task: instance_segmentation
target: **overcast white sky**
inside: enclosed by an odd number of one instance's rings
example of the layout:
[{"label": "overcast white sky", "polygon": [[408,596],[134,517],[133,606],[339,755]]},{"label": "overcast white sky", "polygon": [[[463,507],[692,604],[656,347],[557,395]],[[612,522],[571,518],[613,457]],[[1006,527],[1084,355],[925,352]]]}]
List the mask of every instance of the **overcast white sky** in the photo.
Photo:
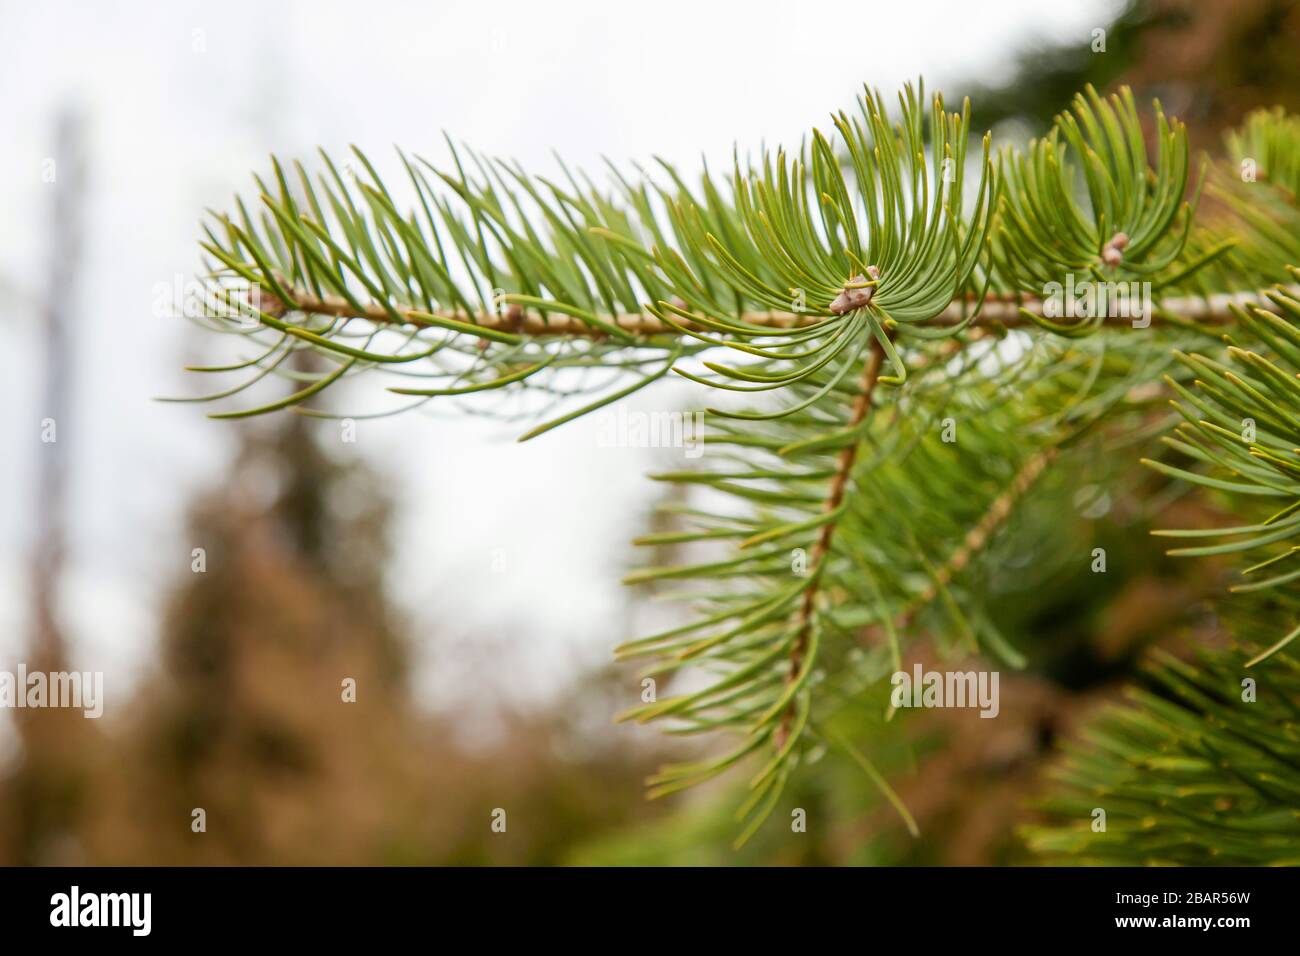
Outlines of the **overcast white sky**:
[{"label": "overcast white sky", "polygon": [[[554,149],[572,163],[596,170],[601,156],[645,161],[654,153],[694,170],[701,154],[725,162],[734,144],[791,143],[851,101],[864,81],[887,90],[922,73],[931,89],[970,75],[995,79],[1008,52],[1046,38],[1089,43],[1090,30],[1107,22],[1114,3],[1025,0],[874,2],[658,0],[642,4],[569,0],[475,0],[471,2],[0,2],[0,203],[0,449],[0,669],[20,660],[26,605],[23,555],[32,537],[33,463],[39,451],[40,330],[31,302],[43,289],[51,186],[41,181],[42,161],[52,156],[52,117],[61,104],[76,103],[90,116],[92,154],[88,241],[78,314],[77,401],[58,433],[77,465],[71,503],[72,564],[65,611],[81,667],[106,670],[109,698],[150,662],[162,586],[190,561],[183,509],[192,492],[221,474],[237,425],[206,420],[202,407],[154,404],[152,397],[204,388],[179,370],[203,345],[192,325],[152,316],[152,289],[196,267],[195,242],[204,206],[224,207],[271,152],[305,158],[318,144],[337,151],[355,142],[378,160],[394,145],[441,159],[441,132],[544,171]],[[624,633],[619,581],[651,490],[643,476],[654,452],[597,448],[592,428],[581,424],[519,447],[510,430],[473,421],[410,417],[361,423],[356,448],[393,476],[404,503],[399,597],[417,612],[423,633],[498,635],[511,659],[498,669],[535,684],[576,659],[601,662]],[[492,554],[506,554],[507,573],[491,573]]]}]

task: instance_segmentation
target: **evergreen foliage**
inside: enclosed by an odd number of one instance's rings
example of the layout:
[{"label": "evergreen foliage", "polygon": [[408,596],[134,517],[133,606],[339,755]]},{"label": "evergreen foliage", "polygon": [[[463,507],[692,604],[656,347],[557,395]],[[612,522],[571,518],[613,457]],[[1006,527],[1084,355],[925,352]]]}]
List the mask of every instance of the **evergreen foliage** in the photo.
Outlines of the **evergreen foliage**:
[{"label": "evergreen foliage", "polygon": [[[1299,303],[1287,267],[1299,262],[1300,121],[1276,111],[1251,115],[1213,165],[1192,162],[1183,125],[1156,105],[1144,114],[1127,88],[1105,97],[1089,88],[1026,149],[971,142],[971,105],[951,113],[919,84],[900,93],[896,112],[873,90],[792,151],[763,149],[691,180],[669,164],[610,170],[602,181],[563,167],[551,178],[450,145],[445,166],[400,154],[409,202],[356,150],[349,167],[322,153],[320,175],[275,160],[255,197],[205,225],[212,295],[228,313],[203,324],[238,341],[242,357],[208,372],[245,372],[245,379],[206,398],[233,399],[267,376],[299,383],[292,396],[215,413],[234,418],[289,408],[312,415],[311,399],[345,378],[383,379],[392,402],[367,414],[392,414],[433,402],[495,412],[484,392],[511,396],[505,415],[532,417],[520,440],[535,438],[675,373],[709,390],[703,467],[655,477],[701,493],[668,506],[675,526],[639,543],[680,546],[681,562],[638,569],[629,582],[671,581],[694,615],[685,623],[617,649],[658,680],[691,671],[682,691],[628,710],[625,719],[663,722],[673,734],[726,736],[731,744],[704,760],[665,767],[650,783],[652,796],[673,793],[745,764],[750,793],[738,812],[740,843],[755,833],[808,756],[839,739],[826,731],[836,713],[884,680],[923,636],[950,653],[978,652],[1011,669],[1025,662],[991,622],[978,587],[993,542],[1042,472],[1094,455],[1147,455],[1158,473],[1229,499],[1241,526],[1165,532],[1216,543],[1175,549],[1186,556],[1249,553],[1240,597],[1220,602],[1250,653],[1217,651],[1197,666],[1166,660],[1154,674],[1161,688],[1102,718],[1064,770],[1062,795],[1030,840],[1041,852],[1108,862],[1294,861],[1297,746],[1292,623],[1300,530]],[[1247,667],[1260,677],[1259,703],[1235,703],[1230,690]],[[851,756],[909,820],[885,778],[855,749]],[[1091,843],[1090,809],[1107,805],[1112,828]],[[329,365],[306,374],[287,358],[307,348]],[[1060,289],[1096,291],[1081,315]],[[1139,290],[1116,314],[1113,290]]]}]

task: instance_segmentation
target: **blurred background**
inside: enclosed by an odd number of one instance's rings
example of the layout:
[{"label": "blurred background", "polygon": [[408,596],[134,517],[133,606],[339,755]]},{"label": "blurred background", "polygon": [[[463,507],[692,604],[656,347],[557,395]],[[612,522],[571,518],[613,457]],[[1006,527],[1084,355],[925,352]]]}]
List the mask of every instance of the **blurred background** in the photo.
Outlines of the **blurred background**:
[{"label": "blurred background", "polygon": [[[652,592],[618,584],[636,557],[627,542],[654,519],[658,491],[643,475],[681,451],[601,448],[584,420],[520,447],[517,427],[465,411],[369,419],[365,389],[333,391],[330,410],[358,415],[355,442],[341,442],[338,422],[287,415],[236,422],[209,421],[205,405],[157,402],[215,390],[183,365],[213,363],[210,338],[156,303],[195,272],[203,209],[227,209],[274,155],[308,160],[319,145],[339,154],[354,142],[391,172],[394,146],[442,160],[445,134],[538,171],[554,170],[553,150],[578,167],[661,156],[688,170],[728,162],[734,144],[793,143],[871,83],[887,92],[920,75],[953,104],[971,94],[975,123],[1005,142],[1034,136],[1083,84],[1129,83],[1187,121],[1204,149],[1255,105],[1300,106],[1300,13],[1275,0],[1043,3],[1039,0],[861,5],[807,0],[791,18],[787,4],[666,2],[635,8],[592,2],[153,3],[1,3],[0,150],[0,448],[0,666],[104,672],[104,718],[57,710],[0,711],[0,864],[429,863],[1012,863],[1026,859],[1015,835],[1059,741],[1118,688],[1151,643],[1216,639],[1203,599],[1221,587],[1212,564],[1170,564],[1145,532],[1196,501],[1156,498],[1116,462],[1046,480],[1014,534],[1053,533],[1053,554],[1103,541],[1112,560],[1104,580],[1046,560],[1031,598],[1009,589],[999,626],[1031,659],[1025,674],[1005,676],[997,733],[963,716],[924,713],[880,746],[867,718],[848,728],[886,768],[923,829],[914,841],[855,766],[827,763],[785,798],[827,822],[794,841],[778,825],[733,853],[735,780],[655,804],[643,799],[643,778],[684,744],[610,722],[641,690],[632,669],[611,666],[611,649],[663,617]],[[339,704],[340,674],[357,680],[357,703]],[[508,832],[492,832],[494,809],[508,810]],[[191,830],[193,808],[206,810],[206,833]]]}]

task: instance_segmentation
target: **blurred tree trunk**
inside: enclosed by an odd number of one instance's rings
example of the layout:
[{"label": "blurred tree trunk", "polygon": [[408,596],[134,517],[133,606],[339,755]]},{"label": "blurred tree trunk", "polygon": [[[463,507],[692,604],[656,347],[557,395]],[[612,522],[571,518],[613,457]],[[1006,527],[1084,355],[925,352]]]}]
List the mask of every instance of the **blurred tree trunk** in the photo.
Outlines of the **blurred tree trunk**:
[{"label": "blurred tree trunk", "polygon": [[[29,673],[67,670],[69,653],[58,616],[66,550],[65,503],[69,472],[69,411],[72,405],[76,338],[73,328],[83,248],[82,211],[86,203],[86,155],[84,118],[69,108],[57,117],[54,162],[45,171],[53,192],[49,268],[42,312],[45,346],[35,498],[35,532],[30,563],[31,619],[26,666]],[[72,835],[85,798],[87,771],[84,760],[92,731],[79,709],[52,707],[14,710],[22,752],[21,761],[10,779],[10,860],[24,865],[75,862],[81,854]]]}]

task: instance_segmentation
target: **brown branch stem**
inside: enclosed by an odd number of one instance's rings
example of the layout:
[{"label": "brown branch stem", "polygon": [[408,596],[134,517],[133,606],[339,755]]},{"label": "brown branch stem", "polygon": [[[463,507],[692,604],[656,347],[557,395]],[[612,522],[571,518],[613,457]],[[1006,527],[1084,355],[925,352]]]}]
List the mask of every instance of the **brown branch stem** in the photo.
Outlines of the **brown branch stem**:
[{"label": "brown branch stem", "polygon": [[[540,337],[607,338],[607,333],[571,316],[555,313],[545,316],[511,305],[500,311],[471,315],[448,313],[439,317],[477,325],[487,330],[514,332]],[[1189,320],[1214,324],[1231,322],[1231,306],[1268,305],[1263,291],[1217,294],[1206,297],[1183,297],[1166,299],[1158,303],[1159,310]],[[291,289],[296,306],[290,309],[263,291],[262,301],[271,300],[264,310],[273,315],[291,311],[345,318],[360,318],[378,324],[395,324],[392,314],[382,305],[373,302],[359,311],[340,296],[319,296],[300,289]],[[1019,311],[1021,307],[1033,310],[1042,307],[1041,299],[991,294],[984,302],[977,323],[1013,327],[1031,324]],[[679,331],[652,315],[631,313],[612,316],[608,320],[632,336],[645,337],[680,335]],[[824,320],[826,316],[797,313],[742,313],[740,321],[765,328],[801,328]],[[926,324],[933,326],[956,325],[969,314],[971,302],[955,301]],[[430,325],[418,315],[421,310],[399,305],[393,309],[409,325]],[[1300,285],[1278,287],[1289,295],[1300,296]],[[1109,317],[1107,323],[1126,325],[1132,320],[1125,317]]]}]

